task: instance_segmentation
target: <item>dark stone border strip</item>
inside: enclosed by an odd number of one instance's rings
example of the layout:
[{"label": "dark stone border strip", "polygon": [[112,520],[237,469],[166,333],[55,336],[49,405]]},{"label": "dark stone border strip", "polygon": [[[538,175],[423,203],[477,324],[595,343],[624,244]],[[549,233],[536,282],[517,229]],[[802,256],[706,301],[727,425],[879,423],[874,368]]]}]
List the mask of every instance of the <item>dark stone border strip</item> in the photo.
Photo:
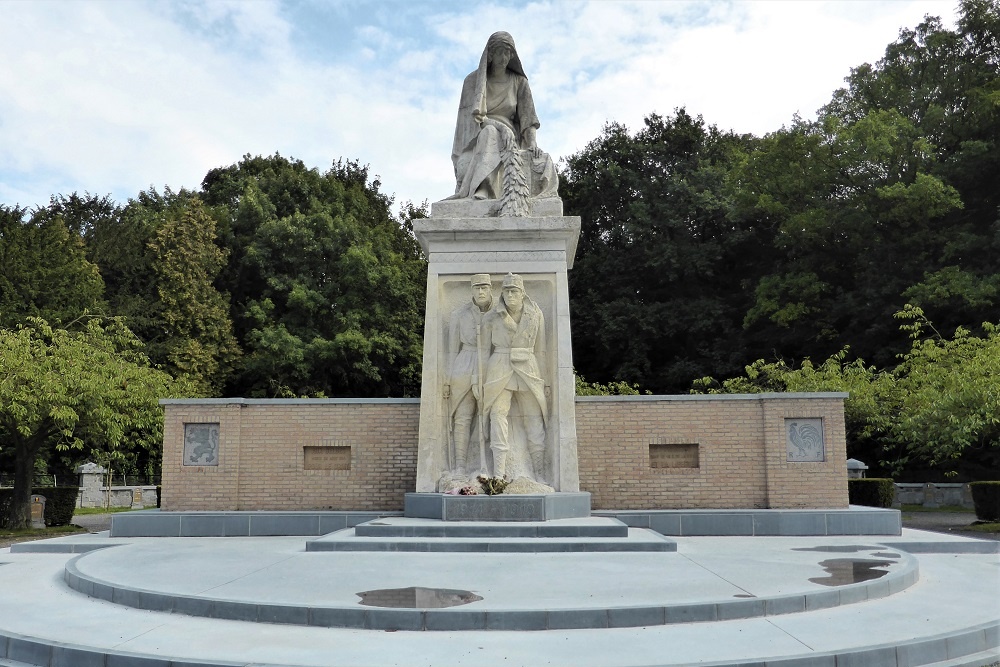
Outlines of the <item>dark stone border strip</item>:
[{"label": "dark stone border strip", "polygon": [[877,535],[900,536],[902,528],[900,510],[852,506],[845,509],[766,509],[740,510],[595,510],[591,515],[618,519],[631,527],[649,528],[667,536],[785,536],[789,537],[816,536]]},{"label": "dark stone border strip", "polygon": [[387,609],[357,606],[345,607],[304,607],[300,605],[260,604],[195,596],[169,595],[160,592],[119,586],[82,573],[77,565],[83,555],[74,558],[65,566],[63,579],[69,587],[83,594],[133,608],[231,620],[326,627],[379,630],[536,630],[632,627],[754,618],[810,611],[886,597],[903,591],[919,581],[918,561],[910,555],[902,556],[901,569],[874,580],[795,595],[731,600],[689,604],[637,606],[610,608],[575,608],[552,610],[478,610],[474,608],[452,609]]},{"label": "dark stone border strip", "polygon": [[[950,633],[946,633],[926,638],[916,638],[909,642],[869,646],[858,649],[807,654],[777,658],[701,663],[705,667],[833,667],[837,665],[878,665],[882,667],[912,667],[929,666],[942,661],[976,657],[1000,649],[1000,622],[993,621]],[[173,660],[168,657],[123,652],[110,649],[100,649],[51,641],[0,631],[0,657],[40,667],[103,667],[112,665],[126,667],[246,667],[247,662]],[[668,662],[659,667],[668,667]]]},{"label": "dark stone border strip", "polygon": [[165,512],[158,510],[144,510],[112,515],[110,537],[225,537],[286,536],[321,536],[379,518],[401,516],[402,512],[394,511],[377,512],[313,511],[217,511]]},{"label": "dark stone border strip", "polygon": [[[617,518],[629,527],[648,528],[667,536],[814,536],[877,535],[900,536],[902,525],[899,510],[852,506],[848,509],[785,510],[781,509],[737,510],[594,510],[590,516]],[[320,536],[383,517],[401,516],[403,512],[279,511],[162,512],[157,509],[116,514],[112,518],[111,537],[214,537],[237,536]],[[547,516],[548,519],[573,517]]]}]

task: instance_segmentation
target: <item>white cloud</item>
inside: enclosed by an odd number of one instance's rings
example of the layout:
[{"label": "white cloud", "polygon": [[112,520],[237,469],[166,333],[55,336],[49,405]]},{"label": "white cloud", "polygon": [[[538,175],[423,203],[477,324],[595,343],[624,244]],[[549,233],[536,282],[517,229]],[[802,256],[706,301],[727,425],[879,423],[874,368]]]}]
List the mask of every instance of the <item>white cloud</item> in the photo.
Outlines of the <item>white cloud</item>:
[{"label": "white cloud", "polygon": [[796,111],[808,117],[829,98],[853,66],[878,59],[901,27],[915,26],[927,12],[952,20],[955,6],[941,1],[857,2],[538,2],[502,7],[496,5],[376,4],[372,13],[328,8],[311,14],[314,25],[297,24],[293,6],[274,2],[213,2],[180,4],[4,2],[0,43],[0,203],[44,204],[50,194],[85,190],[124,199],[151,185],[196,188],[209,169],[234,163],[245,153],[291,155],[323,170],[337,157],[356,158],[382,176],[383,189],[403,200],[440,199],[453,191],[450,149],[461,78],[475,67],[489,33],[502,28],[514,34],[542,116],[539,143],[557,158],[578,151],[612,119],[636,129],[649,112],[669,113],[681,105],[722,127],[761,134],[787,124]]}]

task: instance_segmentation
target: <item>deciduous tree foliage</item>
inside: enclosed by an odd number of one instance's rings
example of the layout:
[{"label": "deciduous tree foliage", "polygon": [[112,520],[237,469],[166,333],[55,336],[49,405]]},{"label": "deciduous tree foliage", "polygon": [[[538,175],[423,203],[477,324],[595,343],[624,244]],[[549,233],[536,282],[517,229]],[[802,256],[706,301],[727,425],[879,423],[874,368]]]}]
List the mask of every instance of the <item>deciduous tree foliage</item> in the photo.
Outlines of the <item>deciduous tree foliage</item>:
[{"label": "deciduous tree foliage", "polygon": [[908,302],[921,303],[945,331],[991,319],[1000,305],[1000,272],[995,258],[1000,250],[996,208],[1000,205],[1000,9],[994,0],[968,0],[960,4],[957,30],[946,30],[939,19],[929,18],[914,30],[904,29],[879,63],[857,67],[814,123],[800,122],[764,138],[734,174],[738,215],[773,229],[777,254],[771,271],[756,284],[756,301],[745,317],[750,348],[759,349],[770,342],[782,356],[826,355],[849,343],[853,352],[884,366],[895,362],[895,356],[906,349],[906,340],[891,325],[891,314]]},{"label": "deciduous tree foliage", "polygon": [[[141,343],[119,318],[105,321],[92,317],[75,330],[53,328],[42,319],[31,318],[15,329],[0,329],[0,442],[15,450],[14,500],[6,524],[14,529],[28,524],[32,476],[36,456],[46,445],[53,445],[59,450],[99,450],[109,454],[127,449],[158,447],[161,439],[162,413],[157,399],[170,395],[174,388],[169,374],[150,367],[141,350]],[[183,395],[186,388],[175,387]]]},{"label": "deciduous tree foliage", "polygon": [[419,391],[424,293],[425,264],[404,225],[390,214],[391,200],[379,192],[379,181],[369,181],[367,169],[353,162],[337,162],[324,174],[299,162],[278,156],[246,158],[235,166],[210,171],[203,183],[203,198],[222,215],[219,235],[230,256],[219,281],[232,296],[235,328],[245,354],[240,372],[229,384],[229,393],[253,396],[369,396],[414,395]]},{"label": "deciduous tree foliage", "polygon": [[574,362],[583,374],[605,381],[626,380],[657,392],[683,391],[693,379],[712,369],[738,370],[743,354],[738,333],[748,297],[740,279],[753,274],[757,240],[752,229],[732,224],[724,186],[734,150],[748,140],[718,131],[681,109],[672,117],[648,116],[643,129],[632,135],[621,125],[609,124],[601,136],[568,160],[561,189],[569,213],[581,215],[583,226],[575,264],[570,277]]}]

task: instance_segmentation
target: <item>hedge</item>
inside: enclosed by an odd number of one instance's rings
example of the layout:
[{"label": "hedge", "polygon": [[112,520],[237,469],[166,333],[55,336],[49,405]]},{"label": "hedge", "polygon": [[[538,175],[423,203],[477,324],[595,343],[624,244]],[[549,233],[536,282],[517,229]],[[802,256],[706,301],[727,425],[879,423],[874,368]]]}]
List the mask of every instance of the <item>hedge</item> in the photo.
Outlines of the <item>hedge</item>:
[{"label": "hedge", "polygon": [[[46,499],[44,519],[47,526],[55,526],[68,525],[71,521],[74,514],[79,490],[79,486],[62,486],[58,487],[36,487],[32,489],[32,495],[43,495]],[[13,489],[3,487],[0,491],[0,522],[4,521],[8,513],[8,509],[13,495]]]},{"label": "hedge", "polygon": [[895,494],[895,485],[893,480],[889,478],[864,478],[848,480],[849,504],[888,508],[892,507]]},{"label": "hedge", "polygon": [[975,508],[977,519],[984,521],[1000,521],[1000,481],[981,481],[970,483],[970,489]]}]

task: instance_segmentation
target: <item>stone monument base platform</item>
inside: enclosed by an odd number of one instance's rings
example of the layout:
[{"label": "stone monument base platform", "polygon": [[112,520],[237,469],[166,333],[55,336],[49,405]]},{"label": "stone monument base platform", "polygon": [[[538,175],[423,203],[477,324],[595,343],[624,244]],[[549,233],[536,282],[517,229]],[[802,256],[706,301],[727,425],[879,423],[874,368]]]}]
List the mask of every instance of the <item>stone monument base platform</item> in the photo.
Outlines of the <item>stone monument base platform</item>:
[{"label": "stone monument base platform", "polygon": [[648,529],[630,528],[616,519],[594,517],[552,520],[543,522],[445,521],[434,519],[395,517],[372,521],[306,542],[306,551],[438,552],[512,553],[655,552],[672,552],[677,550],[677,542]]},{"label": "stone monument base platform", "polygon": [[404,517],[436,519],[447,521],[496,521],[500,522],[541,521],[589,517],[591,512],[591,494],[586,492],[562,492],[557,493],[530,495],[470,495],[466,496],[435,493],[406,493],[404,504]]}]

